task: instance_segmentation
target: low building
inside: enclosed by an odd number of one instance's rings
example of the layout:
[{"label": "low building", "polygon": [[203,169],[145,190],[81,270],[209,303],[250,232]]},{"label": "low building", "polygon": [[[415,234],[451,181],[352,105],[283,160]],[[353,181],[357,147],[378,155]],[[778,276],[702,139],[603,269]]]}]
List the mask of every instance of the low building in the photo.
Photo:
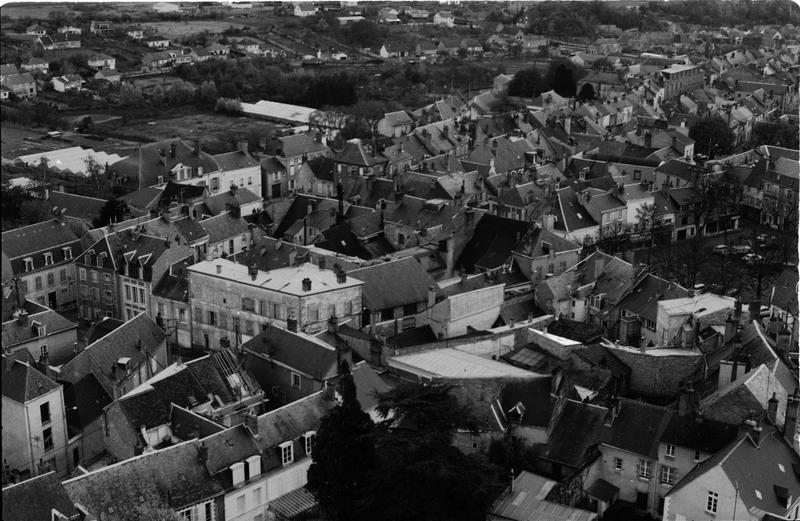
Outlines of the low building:
[{"label": "low building", "polygon": [[523,470],[520,475],[513,478],[513,482],[494,503],[487,512],[487,521],[527,521],[535,519],[546,519],[550,521],[594,521],[598,519],[597,513],[572,507],[548,500],[557,482]]},{"label": "low building", "polygon": [[89,67],[97,69],[115,69],[116,59],[113,57],[103,53],[99,53],[90,56],[87,60]]},{"label": "low building", "polygon": [[170,41],[168,38],[156,35],[143,38],[142,42],[149,48],[162,49],[166,48],[170,46]]},{"label": "low building", "polygon": [[78,74],[71,74],[52,78],[51,82],[55,91],[64,93],[65,92],[75,90],[80,90],[84,81]]},{"label": "low building", "polygon": [[4,89],[7,89],[8,94],[12,94],[19,98],[25,99],[35,97],[37,93],[37,84],[35,79],[31,73],[26,72],[24,73],[16,73],[3,76],[0,83]]}]

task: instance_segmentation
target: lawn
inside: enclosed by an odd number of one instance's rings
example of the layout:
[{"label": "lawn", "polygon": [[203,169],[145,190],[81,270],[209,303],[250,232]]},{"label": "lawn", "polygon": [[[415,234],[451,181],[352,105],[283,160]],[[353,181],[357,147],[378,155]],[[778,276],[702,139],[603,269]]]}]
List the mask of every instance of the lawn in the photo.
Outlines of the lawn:
[{"label": "lawn", "polygon": [[211,34],[219,34],[230,28],[241,28],[245,26],[241,24],[224,21],[194,21],[174,22],[151,22],[143,24],[143,28],[151,28],[161,35],[171,38],[181,38],[190,35],[200,33],[207,31]]}]

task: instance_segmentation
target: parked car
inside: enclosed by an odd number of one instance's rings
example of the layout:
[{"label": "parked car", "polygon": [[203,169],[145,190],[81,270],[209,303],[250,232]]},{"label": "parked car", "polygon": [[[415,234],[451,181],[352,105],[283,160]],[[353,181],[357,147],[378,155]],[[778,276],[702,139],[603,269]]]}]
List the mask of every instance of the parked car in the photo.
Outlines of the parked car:
[{"label": "parked car", "polygon": [[745,262],[752,265],[764,261],[764,257],[760,255],[753,253],[748,253],[742,257]]},{"label": "parked car", "polygon": [[739,255],[743,255],[751,253],[752,247],[747,244],[739,244],[731,246],[730,251],[734,254]]},{"label": "parked car", "polygon": [[727,255],[728,253],[728,247],[724,244],[713,246],[712,253],[720,255]]},{"label": "parked car", "polygon": [[347,60],[348,58],[347,54],[346,54],[342,52],[336,52],[331,55],[332,59],[337,60]]}]

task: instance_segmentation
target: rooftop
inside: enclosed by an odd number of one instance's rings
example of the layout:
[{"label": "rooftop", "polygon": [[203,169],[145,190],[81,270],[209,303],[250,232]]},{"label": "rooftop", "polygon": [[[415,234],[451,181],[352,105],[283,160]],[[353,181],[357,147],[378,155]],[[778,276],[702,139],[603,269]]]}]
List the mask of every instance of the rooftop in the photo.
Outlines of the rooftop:
[{"label": "rooftop", "polygon": [[530,372],[502,363],[450,348],[446,348],[430,351],[388,358],[388,366],[392,368],[430,378],[440,377],[451,378],[481,378],[515,376],[524,377],[530,376]]}]

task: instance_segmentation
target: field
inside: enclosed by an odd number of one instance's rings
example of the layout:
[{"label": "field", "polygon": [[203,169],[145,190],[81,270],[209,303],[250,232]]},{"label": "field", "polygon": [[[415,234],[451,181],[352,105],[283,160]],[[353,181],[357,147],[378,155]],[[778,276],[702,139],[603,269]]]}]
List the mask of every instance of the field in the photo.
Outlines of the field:
[{"label": "field", "polygon": [[179,38],[207,31],[211,34],[218,34],[230,28],[240,28],[244,27],[242,24],[223,21],[196,21],[175,22],[152,22],[143,24],[143,29],[151,28],[161,35],[172,38]]},{"label": "field", "polygon": [[16,18],[47,19],[51,12],[57,12],[64,15],[75,14],[80,14],[75,11],[71,11],[62,5],[51,4],[27,5],[22,4],[10,5],[6,4],[0,10],[0,15]]}]

